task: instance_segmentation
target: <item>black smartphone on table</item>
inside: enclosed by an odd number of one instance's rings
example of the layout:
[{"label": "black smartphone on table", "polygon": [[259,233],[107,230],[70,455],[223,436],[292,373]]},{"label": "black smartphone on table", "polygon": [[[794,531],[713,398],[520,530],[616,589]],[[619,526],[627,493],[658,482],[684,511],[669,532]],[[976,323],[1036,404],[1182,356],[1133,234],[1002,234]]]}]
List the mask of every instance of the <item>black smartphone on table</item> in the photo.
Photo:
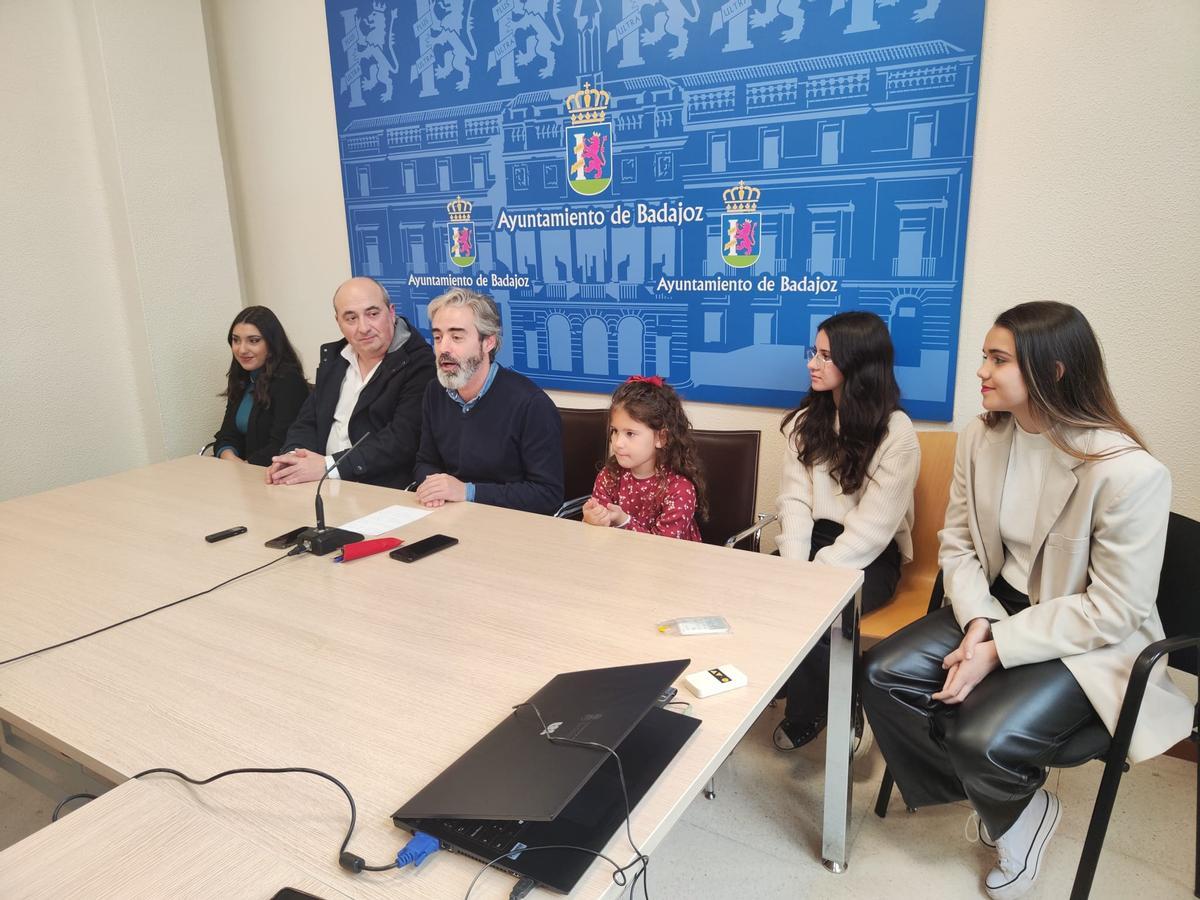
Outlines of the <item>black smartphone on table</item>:
[{"label": "black smartphone on table", "polygon": [[393,559],[407,563],[412,563],[440,551],[457,544],[459,539],[441,534],[437,534],[408,545],[398,547],[389,554]]},{"label": "black smartphone on table", "polygon": [[297,543],[300,535],[309,526],[301,526],[265,542],[264,546],[268,548],[277,549],[286,549]]}]

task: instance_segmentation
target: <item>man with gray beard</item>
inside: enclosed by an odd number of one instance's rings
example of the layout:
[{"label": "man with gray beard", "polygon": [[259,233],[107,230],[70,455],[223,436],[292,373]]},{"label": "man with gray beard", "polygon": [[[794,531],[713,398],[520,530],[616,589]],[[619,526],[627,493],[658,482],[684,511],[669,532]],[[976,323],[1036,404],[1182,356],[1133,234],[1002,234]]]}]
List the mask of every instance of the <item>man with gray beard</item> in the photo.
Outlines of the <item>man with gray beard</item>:
[{"label": "man with gray beard", "polygon": [[431,508],[458,501],[477,502],[552,515],[563,501],[563,475],[561,419],[550,397],[523,375],[500,366],[494,359],[502,337],[499,311],[491,297],[463,288],[454,288],[434,299],[428,307],[437,365],[437,381],[429,384],[424,395],[421,440],[414,471],[419,502]]}]

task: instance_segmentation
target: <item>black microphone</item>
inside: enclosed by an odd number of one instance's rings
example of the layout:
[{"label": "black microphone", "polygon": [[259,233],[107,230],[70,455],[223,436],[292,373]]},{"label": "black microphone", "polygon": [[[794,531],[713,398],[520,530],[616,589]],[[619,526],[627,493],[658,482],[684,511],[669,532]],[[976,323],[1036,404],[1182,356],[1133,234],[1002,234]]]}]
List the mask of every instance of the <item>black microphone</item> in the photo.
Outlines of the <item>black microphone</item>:
[{"label": "black microphone", "polygon": [[327,467],[318,484],[315,499],[316,527],[307,529],[300,534],[297,543],[305,551],[319,556],[323,556],[348,544],[363,540],[363,535],[342,529],[326,527],[323,503],[320,491],[331,470],[345,460],[371,433],[364,434],[347,449],[340,459],[335,461]]}]

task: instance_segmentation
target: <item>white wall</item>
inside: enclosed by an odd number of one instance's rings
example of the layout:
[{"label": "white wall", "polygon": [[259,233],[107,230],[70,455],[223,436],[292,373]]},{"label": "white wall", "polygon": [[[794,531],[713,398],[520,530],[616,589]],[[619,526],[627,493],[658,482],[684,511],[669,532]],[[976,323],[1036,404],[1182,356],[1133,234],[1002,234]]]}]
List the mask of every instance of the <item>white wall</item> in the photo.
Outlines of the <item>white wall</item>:
[{"label": "white wall", "polygon": [[[112,469],[147,462],[153,445],[161,445],[161,430],[140,415],[139,372],[130,350],[100,166],[79,32],[69,3],[0,5],[0,58],[5,61],[0,100],[7,135],[0,146],[0,279],[6,312],[4,329],[0,333],[0,381],[4,394],[3,426],[0,430],[0,496],[9,497],[105,471],[103,463],[111,460]],[[26,37],[31,34],[55,34],[52,49]],[[100,348],[112,349],[104,365],[99,367]]]},{"label": "white wall", "polygon": [[76,0],[81,19],[92,18],[96,31],[95,64],[89,72],[94,109],[105,116],[112,144],[110,209],[115,218],[124,211],[122,242],[129,273],[125,299],[138,303],[148,345],[165,453],[169,458],[194,451],[215,433],[224,404],[213,396],[223,385],[220,375],[228,367],[227,328],[241,304],[235,251],[219,141],[210,64],[200,0]]},{"label": "white wall", "polygon": [[1083,310],[1101,338],[1114,391],[1124,411],[1173,474],[1175,510],[1200,519],[1200,471],[1195,444],[1200,433],[1200,357],[1195,346],[1200,319],[1197,303],[1200,266],[1200,3],[1190,0],[1127,3],[1116,0],[992,0],[987,4],[954,419],[960,427],[978,407],[975,376],[983,336],[997,312],[1017,303],[1041,299],[1064,301]]},{"label": "white wall", "polygon": [[229,356],[222,342],[229,321],[241,304],[200,3],[139,0],[53,0],[37,3],[0,3],[0,58],[5,62],[0,97],[6,136],[0,143],[0,285],[9,315],[0,342],[0,380],[6,397],[0,443],[0,498],[19,495],[194,451],[220,424],[219,376]]},{"label": "white wall", "polygon": [[[1200,409],[1194,385],[1200,378],[1193,334],[1199,325],[1194,288],[1200,280],[1200,154],[1200,3],[1190,0],[1132,4],[1110,0],[993,0],[987,5],[954,420],[957,429],[979,408],[974,371],[983,334],[998,311],[1023,300],[1058,299],[1083,308],[1104,342],[1114,385],[1122,405],[1175,475],[1176,509],[1200,518],[1200,470],[1192,446]],[[317,343],[337,336],[326,310],[331,289],[349,272],[324,11],[320,0],[208,0],[222,95],[230,99],[223,126],[235,152],[226,156],[237,188],[240,257],[254,277],[248,280],[246,302],[272,305],[299,339],[312,366]],[[760,509],[772,507],[782,449],[777,410],[695,403],[688,408],[697,427],[761,429],[765,437],[759,489]],[[601,406],[601,395],[552,392],[559,405]],[[296,185],[294,193],[280,198],[280,184]]]},{"label": "white wall", "polygon": [[350,274],[350,263],[331,82],[330,60],[324,22],[324,4],[318,0],[251,0],[247,2],[206,2],[205,6],[225,156],[245,291],[245,305],[263,304],[277,311],[310,376],[315,373],[318,345],[340,337],[332,311],[333,290]]}]

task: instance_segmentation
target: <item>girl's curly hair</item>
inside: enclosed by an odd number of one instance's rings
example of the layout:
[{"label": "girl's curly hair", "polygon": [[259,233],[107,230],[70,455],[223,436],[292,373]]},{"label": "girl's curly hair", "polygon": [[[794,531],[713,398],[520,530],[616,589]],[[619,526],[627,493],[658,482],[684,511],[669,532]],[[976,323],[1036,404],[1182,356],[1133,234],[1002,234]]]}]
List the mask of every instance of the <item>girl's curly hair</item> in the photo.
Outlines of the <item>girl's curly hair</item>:
[{"label": "girl's curly hair", "polygon": [[[671,386],[657,378],[653,380],[630,380],[618,387],[612,396],[609,416],[611,437],[611,411],[621,407],[630,417],[664,437],[664,446],[656,451],[656,473],[664,492],[667,472],[673,472],[686,478],[694,485],[696,496],[696,516],[699,521],[707,521],[708,507],[705,481],[690,423],[677,393]],[[620,477],[622,470],[611,450],[611,445],[603,467],[611,485],[615,486]]]}]

